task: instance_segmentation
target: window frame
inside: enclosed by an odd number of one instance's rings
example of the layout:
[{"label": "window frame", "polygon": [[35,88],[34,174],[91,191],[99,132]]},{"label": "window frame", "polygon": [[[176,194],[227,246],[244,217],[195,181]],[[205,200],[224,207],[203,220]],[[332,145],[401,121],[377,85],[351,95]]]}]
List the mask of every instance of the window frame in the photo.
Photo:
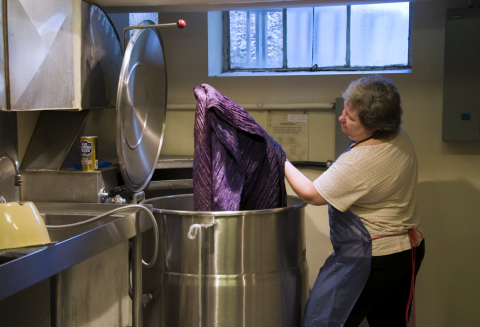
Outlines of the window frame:
[{"label": "window frame", "polygon": [[[409,2],[409,15],[408,54],[408,65],[393,65],[377,67],[365,66],[360,66],[350,67],[350,35],[351,13],[351,5],[345,5],[347,8],[347,25],[346,66],[340,66],[319,67],[316,65],[309,67],[287,68],[287,28],[286,24],[287,18],[287,8],[282,8],[283,12],[283,68],[230,68],[230,18],[229,11],[222,11],[222,24],[223,28],[222,47],[222,74],[249,73],[329,73],[342,72],[346,73],[373,72],[382,72],[386,71],[399,72],[411,72],[412,66],[412,48],[413,2]],[[247,11],[255,9],[243,9]]]}]

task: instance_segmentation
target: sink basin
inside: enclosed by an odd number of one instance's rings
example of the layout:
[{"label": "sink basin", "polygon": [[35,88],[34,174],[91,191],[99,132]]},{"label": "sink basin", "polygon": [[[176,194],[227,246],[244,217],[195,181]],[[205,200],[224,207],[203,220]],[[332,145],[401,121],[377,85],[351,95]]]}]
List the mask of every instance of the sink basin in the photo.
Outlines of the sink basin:
[{"label": "sink basin", "polygon": [[[85,204],[77,203],[61,203],[37,202],[36,205],[43,218],[45,225],[50,226],[67,225],[74,224],[88,220],[119,207],[119,205],[111,204],[96,204],[89,203]],[[60,229],[48,229],[51,240],[55,242],[60,242],[84,233],[136,212],[136,209],[128,209],[89,223]]]},{"label": "sink basin", "polygon": [[[60,242],[76,236],[89,231],[93,229],[109,223],[126,215],[124,214],[115,214],[93,222],[76,226],[59,229],[47,229],[52,242]],[[93,218],[99,215],[94,214],[85,214],[81,213],[77,214],[53,213],[43,213],[42,216],[47,226],[55,226],[71,224],[82,222]]]},{"label": "sink basin", "polygon": [[[25,202],[24,206],[19,206],[18,203],[7,203],[2,205],[6,206],[8,204],[10,215],[4,212],[0,212],[5,214],[3,218],[4,223],[1,229],[3,234],[11,230],[15,232],[18,228],[22,231],[28,228],[28,230],[19,236],[13,235],[13,246],[4,246],[5,250],[0,250],[0,265],[35,252],[44,249],[50,245],[67,240],[71,238],[87,232],[130,214],[134,212],[133,208],[89,223],[71,227],[59,229],[48,229],[44,226],[54,226],[74,224],[88,220],[118,207],[118,205],[100,204],[79,204],[38,202],[34,204],[31,202]],[[8,223],[10,216],[22,218],[13,221],[17,223]]]},{"label": "sink basin", "polygon": [[[88,224],[59,229],[49,229],[48,232],[51,240],[55,244],[31,248],[17,249],[9,251],[0,251],[0,279],[2,283],[0,290],[0,300],[12,295],[32,285],[109,249],[151,228],[153,224],[142,211],[139,229],[135,224],[137,208],[130,208]],[[122,205],[91,203],[87,204],[77,203],[67,203],[35,202],[36,206],[47,226],[55,226],[75,223],[87,220],[117,208]]]}]

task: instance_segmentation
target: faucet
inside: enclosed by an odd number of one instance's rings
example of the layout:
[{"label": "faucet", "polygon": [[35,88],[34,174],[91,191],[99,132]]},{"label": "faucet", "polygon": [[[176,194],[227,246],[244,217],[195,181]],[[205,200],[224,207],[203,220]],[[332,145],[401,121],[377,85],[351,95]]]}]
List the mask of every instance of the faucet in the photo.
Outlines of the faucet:
[{"label": "faucet", "polygon": [[17,161],[7,154],[1,154],[0,157],[0,161],[5,158],[9,159],[12,163],[14,165],[15,173],[15,186],[19,186],[19,201],[22,202],[23,202],[23,188],[22,177],[20,173],[20,167]]}]

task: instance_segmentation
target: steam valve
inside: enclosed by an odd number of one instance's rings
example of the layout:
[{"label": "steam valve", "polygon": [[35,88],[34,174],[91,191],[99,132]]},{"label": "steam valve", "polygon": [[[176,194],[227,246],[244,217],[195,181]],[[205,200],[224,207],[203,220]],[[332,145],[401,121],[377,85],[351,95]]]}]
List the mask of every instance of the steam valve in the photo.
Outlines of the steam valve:
[{"label": "steam valve", "polygon": [[100,190],[100,194],[101,202],[104,203],[125,204],[126,200],[122,198],[119,194],[125,190],[126,189],[121,187],[117,187],[107,192],[104,188]]}]

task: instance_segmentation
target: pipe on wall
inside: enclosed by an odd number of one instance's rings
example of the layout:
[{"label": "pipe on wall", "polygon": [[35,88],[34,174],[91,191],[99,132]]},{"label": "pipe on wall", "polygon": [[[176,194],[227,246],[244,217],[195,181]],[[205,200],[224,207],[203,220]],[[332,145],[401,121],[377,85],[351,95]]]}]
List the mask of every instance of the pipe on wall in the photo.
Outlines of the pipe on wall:
[{"label": "pipe on wall", "polygon": [[[238,104],[243,108],[248,111],[253,111],[276,110],[299,110],[303,111],[308,110],[323,110],[327,109],[334,110],[335,108],[335,103],[302,103],[280,104],[267,104],[259,103],[257,104]],[[196,104],[167,104],[167,111],[194,111],[196,108]]]}]

